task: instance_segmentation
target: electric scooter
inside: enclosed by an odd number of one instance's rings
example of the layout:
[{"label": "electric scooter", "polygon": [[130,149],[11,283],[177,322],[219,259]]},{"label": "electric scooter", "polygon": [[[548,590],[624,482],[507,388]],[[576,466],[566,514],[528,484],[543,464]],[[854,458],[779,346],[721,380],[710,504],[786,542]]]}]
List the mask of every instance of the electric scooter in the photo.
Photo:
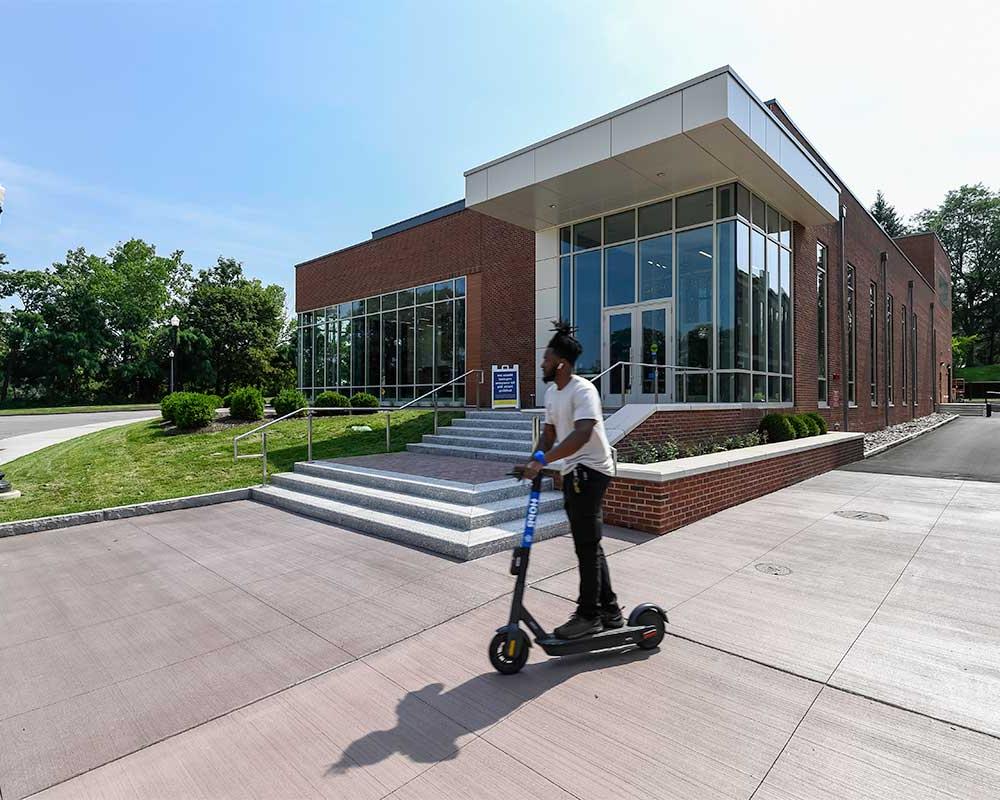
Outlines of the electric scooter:
[{"label": "electric scooter", "polygon": [[[658,605],[644,602],[632,610],[626,626],[574,639],[560,639],[545,631],[523,605],[526,577],[540,499],[542,477],[539,473],[532,481],[531,489],[521,543],[513,552],[510,571],[516,578],[508,625],[498,629],[489,646],[489,657],[494,669],[503,674],[515,674],[521,670],[529,656],[530,641],[519,625],[523,621],[533,635],[536,643],[549,655],[558,656],[623,647],[631,645],[648,650],[657,648],[664,637],[667,615]],[[515,470],[511,475],[518,478],[523,478],[520,470]]]}]

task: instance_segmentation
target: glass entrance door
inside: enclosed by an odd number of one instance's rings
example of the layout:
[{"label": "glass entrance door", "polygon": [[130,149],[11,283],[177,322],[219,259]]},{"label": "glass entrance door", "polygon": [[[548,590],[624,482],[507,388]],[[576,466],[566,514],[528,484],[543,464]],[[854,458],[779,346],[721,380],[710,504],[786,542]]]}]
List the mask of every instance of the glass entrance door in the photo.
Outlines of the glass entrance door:
[{"label": "glass entrance door", "polygon": [[673,321],[672,304],[668,302],[605,312],[603,330],[603,370],[620,362],[630,363],[625,369],[615,368],[601,379],[602,398],[605,405],[616,407],[629,402],[650,403],[671,401],[673,382],[668,369],[658,369],[657,365],[673,364]]}]

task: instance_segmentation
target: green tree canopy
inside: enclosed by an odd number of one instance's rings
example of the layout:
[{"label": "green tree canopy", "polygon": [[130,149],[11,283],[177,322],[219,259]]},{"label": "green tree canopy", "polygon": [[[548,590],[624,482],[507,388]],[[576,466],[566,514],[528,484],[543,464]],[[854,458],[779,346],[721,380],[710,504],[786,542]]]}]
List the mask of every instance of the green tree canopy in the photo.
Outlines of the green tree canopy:
[{"label": "green tree canopy", "polygon": [[974,351],[980,360],[993,365],[1000,357],[1000,192],[993,192],[981,183],[949,191],[939,207],[922,211],[914,218],[918,228],[936,231],[952,263],[953,309],[954,334],[958,336],[980,336]]},{"label": "green tree canopy", "polygon": [[872,215],[890,237],[896,237],[904,235],[909,232],[908,227],[896,210],[894,206],[888,203],[882,191],[878,189],[876,200],[870,209]]}]

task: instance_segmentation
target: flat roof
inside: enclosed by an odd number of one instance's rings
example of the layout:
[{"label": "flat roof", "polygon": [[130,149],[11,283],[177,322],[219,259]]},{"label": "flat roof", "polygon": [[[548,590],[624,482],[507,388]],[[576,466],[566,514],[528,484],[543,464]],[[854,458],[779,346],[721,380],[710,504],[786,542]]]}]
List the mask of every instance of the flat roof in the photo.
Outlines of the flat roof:
[{"label": "flat roof", "polygon": [[381,228],[372,231],[371,239],[379,239],[459,212],[466,208],[465,199],[463,198],[456,201]]}]

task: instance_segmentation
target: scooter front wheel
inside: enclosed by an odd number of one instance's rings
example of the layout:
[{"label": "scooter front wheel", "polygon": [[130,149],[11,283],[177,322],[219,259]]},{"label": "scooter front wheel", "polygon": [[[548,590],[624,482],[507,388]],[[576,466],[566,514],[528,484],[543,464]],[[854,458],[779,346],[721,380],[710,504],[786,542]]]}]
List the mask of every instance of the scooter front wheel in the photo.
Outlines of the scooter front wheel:
[{"label": "scooter front wheel", "polygon": [[492,639],[489,646],[489,659],[494,668],[499,672],[506,675],[514,674],[520,671],[527,661],[529,654],[529,642],[527,636],[519,629],[513,639],[509,637],[506,631],[497,633]]}]

